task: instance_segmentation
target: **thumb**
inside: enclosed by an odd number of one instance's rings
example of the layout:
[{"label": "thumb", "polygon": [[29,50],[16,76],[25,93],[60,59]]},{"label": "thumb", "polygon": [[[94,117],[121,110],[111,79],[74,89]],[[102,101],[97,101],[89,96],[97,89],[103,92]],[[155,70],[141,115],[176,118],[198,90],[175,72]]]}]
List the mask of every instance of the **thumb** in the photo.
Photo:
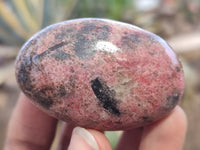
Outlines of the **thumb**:
[{"label": "thumb", "polygon": [[73,129],[72,135],[68,150],[75,150],[79,149],[84,150],[112,150],[111,146],[107,138],[106,138],[104,134],[98,131],[90,129],[86,129],[79,127],[77,127]]}]

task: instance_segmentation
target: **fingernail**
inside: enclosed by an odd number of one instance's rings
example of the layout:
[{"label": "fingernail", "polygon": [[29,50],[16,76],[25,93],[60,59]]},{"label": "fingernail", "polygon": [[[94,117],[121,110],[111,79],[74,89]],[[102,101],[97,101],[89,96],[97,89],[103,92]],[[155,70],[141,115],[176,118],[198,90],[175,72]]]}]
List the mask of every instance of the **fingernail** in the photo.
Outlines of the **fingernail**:
[{"label": "fingernail", "polygon": [[[76,129],[75,127],[72,133],[72,139],[70,140],[73,140],[71,144],[76,144],[76,145],[72,147],[77,147],[77,149],[80,145],[82,148],[83,150],[85,145],[85,150],[86,149],[87,149],[86,147],[92,148],[90,149],[95,150],[99,150],[98,144],[97,143],[94,137],[89,131],[85,129],[80,127],[76,127]],[[86,146],[85,144],[86,144],[88,145]]]}]

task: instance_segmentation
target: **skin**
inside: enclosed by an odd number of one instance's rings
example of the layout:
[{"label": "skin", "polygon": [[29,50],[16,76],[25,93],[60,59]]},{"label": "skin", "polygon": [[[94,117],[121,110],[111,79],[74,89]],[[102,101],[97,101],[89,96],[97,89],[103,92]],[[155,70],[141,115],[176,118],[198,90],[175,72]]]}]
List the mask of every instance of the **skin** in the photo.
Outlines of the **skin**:
[{"label": "skin", "polygon": [[[22,94],[21,95],[15,108],[8,127],[7,137],[4,150],[38,150],[40,149],[45,150],[49,150],[55,135],[56,127],[57,123],[57,119],[54,118],[47,115],[36,107],[29,101],[27,97]],[[187,126],[187,121],[186,116],[182,109],[177,105],[170,114],[161,120],[155,123],[145,127],[130,130],[123,133],[117,146],[116,150],[161,150],[181,150],[183,147]],[[60,141],[58,146],[58,150],[66,150],[69,145],[69,150],[73,150],[81,148],[83,150],[88,149],[92,149],[87,143],[81,142],[72,134],[73,126],[68,124],[64,123],[60,137]],[[100,150],[112,150],[111,146],[108,140],[102,132],[96,130],[86,129],[91,133],[95,139],[97,143]]]}]

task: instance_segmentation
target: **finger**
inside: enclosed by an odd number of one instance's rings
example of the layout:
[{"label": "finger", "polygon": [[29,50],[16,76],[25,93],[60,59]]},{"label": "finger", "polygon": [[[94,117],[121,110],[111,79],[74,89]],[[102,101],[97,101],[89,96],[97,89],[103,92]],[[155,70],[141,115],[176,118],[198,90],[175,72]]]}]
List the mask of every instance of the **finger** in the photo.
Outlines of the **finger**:
[{"label": "finger", "polygon": [[60,137],[58,146],[58,150],[64,150],[68,148],[70,141],[72,133],[72,131],[74,127],[73,125],[63,122],[63,124],[61,124]]},{"label": "finger", "polygon": [[118,144],[116,150],[138,150],[140,142],[143,129],[144,128],[136,128],[138,129],[134,129],[126,131],[123,132],[122,136],[121,136]]},{"label": "finger", "polygon": [[68,150],[79,150],[77,149],[86,150],[112,150],[111,146],[108,140],[102,132],[90,129],[87,129],[89,130],[80,127],[75,127],[72,133],[72,136]]},{"label": "finger", "polygon": [[139,150],[161,150],[159,149],[166,150],[182,150],[184,142],[187,126],[187,121],[186,116],[182,109],[178,106],[167,116],[167,117],[158,122],[154,124],[144,128],[144,131],[142,137],[141,145]]},{"label": "finger", "polygon": [[54,135],[57,123],[57,120],[47,115],[43,112],[41,111],[32,104],[25,95],[21,94],[15,109],[10,120],[8,130],[6,142],[5,146],[5,150],[15,149],[28,150],[28,149],[35,150],[41,149],[45,150],[50,148]]}]

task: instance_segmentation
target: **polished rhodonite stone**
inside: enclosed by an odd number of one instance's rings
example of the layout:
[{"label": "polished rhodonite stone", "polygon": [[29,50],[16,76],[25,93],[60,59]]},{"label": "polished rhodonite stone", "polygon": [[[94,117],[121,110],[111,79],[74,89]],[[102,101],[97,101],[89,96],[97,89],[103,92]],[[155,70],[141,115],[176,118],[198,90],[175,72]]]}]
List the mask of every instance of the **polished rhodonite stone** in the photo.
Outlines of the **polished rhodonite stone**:
[{"label": "polished rhodonite stone", "polygon": [[182,67],[176,55],[164,40],[154,34],[132,25],[110,20],[89,18],[87,19],[81,19],[66,21],[49,26],[33,36],[29,41],[27,41],[20,51],[16,61],[16,77],[21,89],[32,101],[35,104],[50,115],[54,116],[59,119],[80,126],[102,130],[125,130],[146,125],[163,117],[171,111],[182,97],[184,89],[184,77]]}]

